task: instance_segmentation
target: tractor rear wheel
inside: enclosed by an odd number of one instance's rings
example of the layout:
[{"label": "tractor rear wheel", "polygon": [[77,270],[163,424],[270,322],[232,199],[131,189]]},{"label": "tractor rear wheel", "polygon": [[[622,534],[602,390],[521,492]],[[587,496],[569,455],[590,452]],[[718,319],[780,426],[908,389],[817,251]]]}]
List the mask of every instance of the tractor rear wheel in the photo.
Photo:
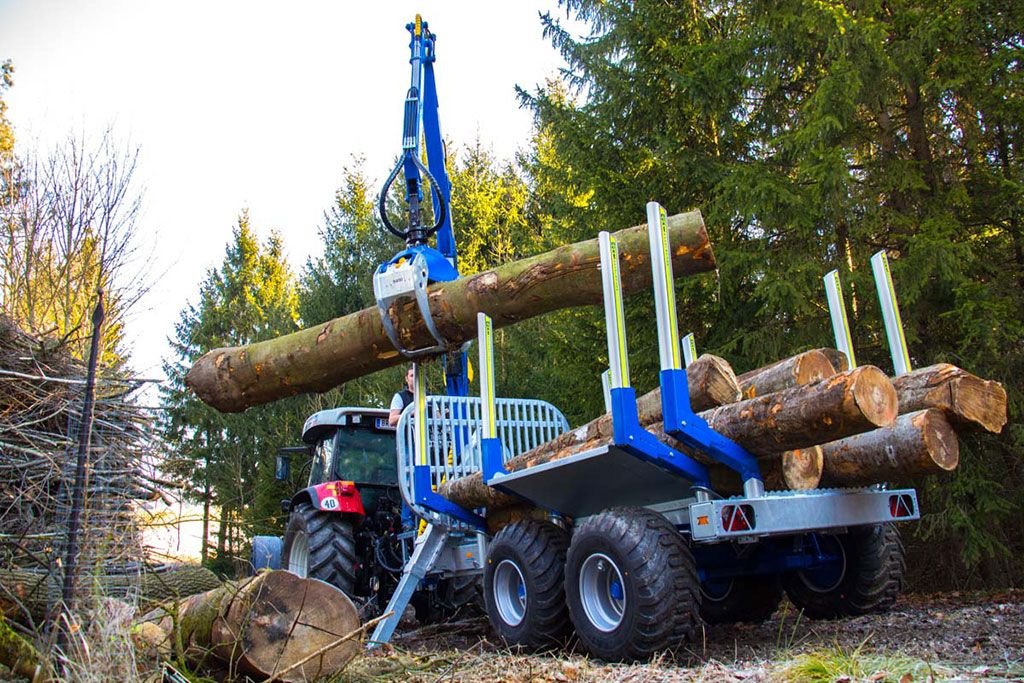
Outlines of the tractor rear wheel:
[{"label": "tractor rear wheel", "polygon": [[694,558],[684,539],[670,522],[658,513],[643,508],[619,508],[604,512],[584,520],[574,532],[566,563],[566,594],[571,619],[581,643],[594,656],[607,661],[646,660],[660,652],[677,648],[685,641],[693,639],[700,626],[700,590]]},{"label": "tractor rear wheel", "polygon": [[532,650],[544,650],[562,645],[569,628],[563,577],[569,538],[565,530],[551,522],[530,519],[516,522],[502,529],[490,544],[484,575],[484,598],[490,622],[501,638],[510,646],[519,646]]},{"label": "tractor rear wheel", "polygon": [[818,569],[797,571],[783,575],[783,583],[790,600],[808,616],[813,618],[826,619],[885,611],[893,604],[903,589],[905,568],[904,550],[897,528],[891,523],[862,528],[856,528],[843,535],[817,535],[822,551],[836,554],[840,558],[836,565]]},{"label": "tractor rear wheel", "polygon": [[356,559],[353,524],[341,514],[321,512],[310,503],[304,502],[296,505],[291,512],[286,530],[282,552],[282,566],[299,577],[319,579],[335,586],[352,598],[354,592]]}]

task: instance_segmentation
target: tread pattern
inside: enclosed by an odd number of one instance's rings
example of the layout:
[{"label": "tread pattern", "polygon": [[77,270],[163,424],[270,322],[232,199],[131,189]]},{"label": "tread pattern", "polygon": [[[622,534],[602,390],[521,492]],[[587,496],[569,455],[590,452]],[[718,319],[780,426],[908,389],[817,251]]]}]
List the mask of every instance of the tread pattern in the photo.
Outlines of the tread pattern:
[{"label": "tread pattern", "polygon": [[[568,532],[551,522],[530,519],[518,521],[502,529],[494,538],[490,546],[484,577],[484,595],[486,608],[491,624],[509,646],[519,646],[534,651],[548,649],[563,644],[569,629],[569,619],[565,599],[564,571],[569,540]],[[505,559],[513,560],[523,575],[527,591],[526,613],[523,622],[516,627],[511,627],[500,618],[493,593],[493,573],[498,563]]]},{"label": "tread pattern", "polygon": [[903,591],[906,566],[902,541],[896,526],[889,523],[854,530],[837,537],[847,558],[846,574],[837,588],[828,592],[816,592],[808,588],[798,573],[784,576],[783,581],[791,601],[809,617],[827,619],[887,611]]},{"label": "tread pattern", "polygon": [[[683,538],[669,521],[655,512],[641,508],[615,508],[589,518],[576,529],[567,559],[566,586],[570,614],[580,641],[595,656],[608,661],[646,660],[658,653],[680,647],[683,642],[694,638],[701,625],[699,613],[700,593],[695,561]],[[606,633],[594,628],[586,616],[579,594],[579,573],[584,560],[596,551],[615,558],[626,583],[627,600],[622,623],[613,631]]]},{"label": "tread pattern", "polygon": [[352,598],[354,591],[357,560],[352,524],[340,514],[321,512],[308,502],[297,504],[290,515],[282,552],[283,564],[287,564],[294,538],[299,534],[305,534],[308,540],[309,556],[308,576],[332,584]]}]

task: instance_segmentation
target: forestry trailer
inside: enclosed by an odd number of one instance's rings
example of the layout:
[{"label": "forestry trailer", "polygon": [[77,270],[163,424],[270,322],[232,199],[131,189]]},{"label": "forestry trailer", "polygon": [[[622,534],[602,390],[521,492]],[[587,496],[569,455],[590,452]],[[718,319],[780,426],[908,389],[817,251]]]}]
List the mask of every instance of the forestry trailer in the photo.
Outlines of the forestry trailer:
[{"label": "forestry trailer", "polygon": [[[678,330],[666,213],[653,201],[646,209],[660,360],[660,400],[665,440],[642,427],[630,378],[617,244],[607,232],[599,236],[609,368],[605,394],[612,434],[599,445],[533,466],[505,469],[511,460],[566,433],[570,427],[559,409],[540,400],[495,398],[490,318],[478,314],[479,396],[469,396],[464,348],[451,348],[433,325],[425,285],[457,277],[433,86],[433,38],[419,18],[411,25],[413,80],[406,103],[404,155],[388,180],[389,186],[404,166],[410,217],[409,229],[398,232],[380,209],[387,228],[406,239],[409,247],[377,270],[373,281],[383,324],[396,350],[415,362],[415,396],[396,426],[397,469],[365,476],[368,492],[382,485],[388,513],[373,519],[359,515],[359,485],[332,480],[357,478],[360,465],[342,464],[351,435],[384,443],[383,413],[341,410],[327,420],[334,444],[316,447],[322,456],[308,490],[292,500],[288,567],[351,586],[361,571],[366,578],[356,593],[377,590],[381,575],[369,565],[395,570],[400,556],[404,564],[371,642],[388,642],[413,594],[424,585],[458,576],[482,575],[485,606],[493,628],[506,643],[535,649],[556,646],[574,633],[588,653],[605,660],[644,659],[698,636],[700,622],[763,620],[773,613],[784,594],[810,617],[833,617],[888,609],[903,587],[904,552],[894,522],[919,518],[916,491],[878,486],[767,492],[760,462],[743,447],[715,431],[693,411]],[[396,299],[415,302],[437,345],[409,350],[391,325],[388,308]],[[457,504],[440,494],[447,484],[474,477],[490,498],[514,502],[499,513],[479,503]],[[447,353],[447,396],[427,395],[424,359]],[[436,224],[426,229],[419,223],[420,171],[432,181]],[[359,559],[353,556],[351,536],[361,520],[372,528]],[[711,479],[712,469],[729,473],[741,495],[730,495]],[[401,526],[393,481],[409,511],[424,524]],[[424,121],[429,170],[418,160],[420,116]],[[307,443],[326,444],[312,433],[319,425],[306,426]],[[425,244],[432,232],[439,231],[439,253]],[[400,551],[403,533],[413,548],[407,558]]]}]

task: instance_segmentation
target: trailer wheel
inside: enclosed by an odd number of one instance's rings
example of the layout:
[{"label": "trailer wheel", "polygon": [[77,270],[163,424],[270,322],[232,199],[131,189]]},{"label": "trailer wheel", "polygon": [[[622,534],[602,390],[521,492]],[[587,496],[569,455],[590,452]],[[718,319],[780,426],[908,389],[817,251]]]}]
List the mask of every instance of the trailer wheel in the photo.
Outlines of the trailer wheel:
[{"label": "trailer wheel", "polygon": [[745,576],[722,581],[709,581],[701,584],[701,616],[708,624],[718,624],[744,622],[749,623],[761,623],[770,618],[778,608],[784,593],[779,576]]},{"label": "trailer wheel", "polygon": [[650,510],[634,508],[618,508],[601,513],[584,521],[574,533],[566,564],[566,592],[570,616],[580,641],[593,656],[609,661],[648,659],[659,652],[679,647],[685,641],[694,637],[700,625],[700,588],[692,553],[674,526],[662,516]]},{"label": "trailer wheel", "polygon": [[541,650],[559,646],[567,635],[569,624],[563,581],[566,553],[569,543],[568,533],[554,523],[538,520],[521,520],[502,529],[490,544],[484,575],[484,600],[490,622],[501,638],[510,646],[519,646],[532,650]]},{"label": "trailer wheel", "polygon": [[883,524],[870,527],[854,529],[843,535],[818,535],[824,550],[837,553],[841,559],[838,567],[794,572],[783,575],[785,590],[791,601],[809,617],[826,619],[885,611],[893,604],[903,589],[905,568],[904,550],[897,528],[892,524]]},{"label": "trailer wheel", "polygon": [[354,591],[356,559],[354,536],[352,523],[340,514],[321,512],[308,502],[303,502],[296,505],[291,512],[286,530],[282,552],[282,563],[287,570],[303,578],[308,577],[322,580],[335,586],[351,597]]}]

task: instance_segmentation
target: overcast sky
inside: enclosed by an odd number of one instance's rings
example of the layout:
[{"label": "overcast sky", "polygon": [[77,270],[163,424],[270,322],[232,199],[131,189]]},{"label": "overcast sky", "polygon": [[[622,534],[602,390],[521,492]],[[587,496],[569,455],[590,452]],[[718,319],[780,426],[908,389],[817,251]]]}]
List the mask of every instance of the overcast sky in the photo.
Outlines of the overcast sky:
[{"label": "overcast sky", "polygon": [[504,159],[528,143],[531,115],[517,106],[515,85],[532,89],[563,66],[559,56],[541,34],[538,12],[562,13],[555,0],[502,3],[462,1],[310,2],[99,0],[0,0],[0,59],[13,59],[16,82],[7,99],[19,149],[44,148],[74,132],[95,135],[111,125],[118,140],[141,148],[137,182],[145,191],[140,231],[155,259],[150,270],[159,279],[128,324],[135,368],[146,377],[161,377],[160,359],[170,354],[165,342],[187,300],[194,301],[207,269],[218,266],[240,210],[247,207],[258,234],[281,230],[295,271],[318,246],[317,228],[341,181],[341,169],[357,154],[365,156],[368,173],[382,180],[400,149],[403,100],[409,81],[407,24],[420,11],[438,37],[436,70],[444,136],[464,144],[478,136]]}]

